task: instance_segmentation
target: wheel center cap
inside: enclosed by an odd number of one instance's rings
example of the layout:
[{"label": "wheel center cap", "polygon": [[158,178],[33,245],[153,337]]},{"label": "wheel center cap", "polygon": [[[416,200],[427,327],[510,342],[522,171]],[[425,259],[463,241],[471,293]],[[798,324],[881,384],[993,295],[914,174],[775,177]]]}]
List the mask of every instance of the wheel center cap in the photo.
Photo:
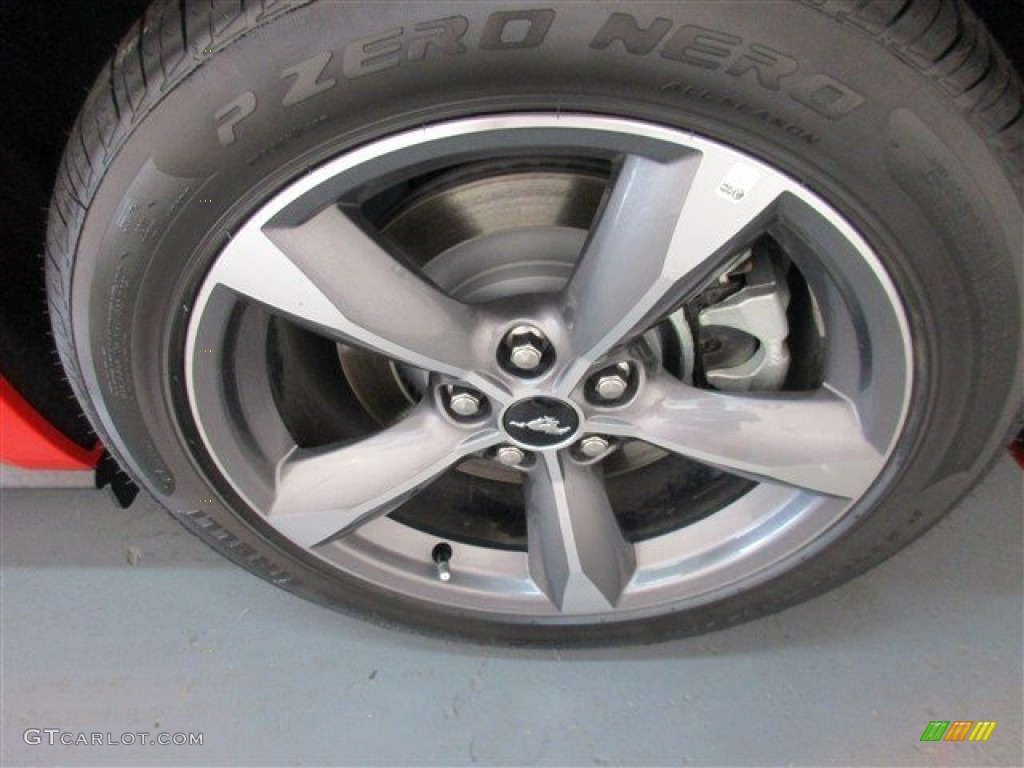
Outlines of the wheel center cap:
[{"label": "wheel center cap", "polygon": [[546,397],[533,397],[516,402],[506,410],[503,419],[503,426],[506,433],[520,444],[535,448],[545,448],[570,442],[575,436],[580,426],[579,414],[570,404],[557,399]]}]

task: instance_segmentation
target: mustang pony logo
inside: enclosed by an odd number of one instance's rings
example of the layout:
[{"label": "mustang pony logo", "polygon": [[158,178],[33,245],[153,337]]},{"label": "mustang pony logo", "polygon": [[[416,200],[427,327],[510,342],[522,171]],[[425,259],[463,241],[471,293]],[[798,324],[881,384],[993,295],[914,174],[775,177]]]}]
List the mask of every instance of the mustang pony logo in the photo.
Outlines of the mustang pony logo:
[{"label": "mustang pony logo", "polygon": [[510,421],[509,424],[519,428],[523,428],[552,435],[562,435],[570,431],[572,427],[561,427],[560,422],[555,418],[551,416],[542,416],[526,422],[520,421]]}]

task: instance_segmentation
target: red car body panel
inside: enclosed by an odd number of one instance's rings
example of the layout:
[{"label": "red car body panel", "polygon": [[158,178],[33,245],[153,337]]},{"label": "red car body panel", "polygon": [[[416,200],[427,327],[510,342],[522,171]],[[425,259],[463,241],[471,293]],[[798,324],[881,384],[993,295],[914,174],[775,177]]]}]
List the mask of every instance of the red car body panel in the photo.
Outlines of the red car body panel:
[{"label": "red car body panel", "polygon": [[22,398],[6,379],[0,376],[0,463],[22,469],[60,471],[78,471],[94,469],[104,450],[99,442],[91,449],[85,449],[72,442],[51,425]]}]

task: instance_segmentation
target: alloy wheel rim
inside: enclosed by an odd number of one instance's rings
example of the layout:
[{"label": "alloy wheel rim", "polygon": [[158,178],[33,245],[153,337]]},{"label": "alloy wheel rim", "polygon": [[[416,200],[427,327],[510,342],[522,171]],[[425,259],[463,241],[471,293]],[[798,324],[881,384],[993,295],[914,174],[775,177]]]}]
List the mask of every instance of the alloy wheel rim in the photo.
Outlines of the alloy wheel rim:
[{"label": "alloy wheel rim", "polygon": [[[901,301],[876,254],[843,216],[805,186],[748,154],[693,134],[636,121],[597,116],[529,114],[455,120],[392,136],[345,153],[279,191],[251,216],[214,260],[193,305],[184,354],[190,412],[206,452],[232,490],[276,532],[335,569],[399,596],[486,615],[568,623],[639,618],[696,605],[768,579],[795,555],[820,543],[880,476],[903,429],[911,388],[911,342]],[[599,214],[566,286],[558,292],[518,295],[479,304],[458,302],[389,252],[358,210],[368,193],[397,178],[479,158],[554,154],[602,158],[615,169]],[[778,239],[814,291],[827,341],[823,379],[814,391],[738,394],[687,385],[651,359],[637,339],[684,299],[721,274],[736,255],[766,231]],[[233,326],[266,323],[266,314],[286,317],[333,339],[370,349],[425,375],[429,389],[403,418],[361,441],[312,450],[297,447],[278,416],[257,404],[270,402],[267,383],[254,376],[233,392],[224,375],[244,348],[223,355]],[[635,440],[756,481],[759,485],[705,519],[643,542],[624,539],[605,490],[601,452],[588,456],[580,446],[587,439],[613,446]],[[511,446],[525,455],[515,468],[522,476],[528,540],[526,553],[453,542],[443,568],[435,560],[439,538],[390,518],[387,513],[440,473],[468,457],[493,457]],[[538,330],[548,357],[540,372],[508,364],[509,336],[524,326]],[[624,401],[594,402],[592,379],[615,363],[632,365],[637,378]],[[533,420],[507,414],[537,399],[553,404],[537,435],[572,427],[563,439],[530,440],[507,424]],[[469,393],[482,407],[465,415],[452,410],[455,396]]]}]

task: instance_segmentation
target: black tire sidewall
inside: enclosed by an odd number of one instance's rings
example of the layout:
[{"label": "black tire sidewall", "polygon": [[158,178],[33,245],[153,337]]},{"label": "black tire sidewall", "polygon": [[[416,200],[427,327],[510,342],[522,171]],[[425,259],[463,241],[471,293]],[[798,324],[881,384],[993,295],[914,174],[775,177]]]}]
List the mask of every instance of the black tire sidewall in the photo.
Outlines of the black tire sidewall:
[{"label": "black tire sidewall", "polygon": [[[157,498],[207,540],[249,568],[311,598],[429,629],[489,640],[604,642],[643,640],[716,628],[801,600],[860,572],[926,530],[982,474],[1009,431],[1021,398],[1020,201],[990,148],[941,90],[869,38],[805,6],[773,3],[756,12],[749,3],[550,3],[536,8],[506,3],[368,3],[324,4],[292,11],[215,54],[157,102],[113,158],[87,212],[74,257],[70,306],[77,367],[90,394],[89,411],[112,449]],[[332,571],[281,540],[243,509],[204,455],[183,398],[181,356],[188,310],[205,269],[246,214],[273,192],[335,154],[394,132],[449,118],[514,111],[582,112],[626,116],[689,130],[736,146],[800,179],[842,212],[876,249],[904,300],[915,347],[913,408],[891,464],[875,488],[799,569],[703,608],[655,620],[594,628],[501,624],[414,605]],[[638,28],[667,30],[648,53],[630,52],[618,41],[601,48],[599,33],[614,13],[627,15]],[[421,44],[439,29],[466,30],[450,51]]]}]

